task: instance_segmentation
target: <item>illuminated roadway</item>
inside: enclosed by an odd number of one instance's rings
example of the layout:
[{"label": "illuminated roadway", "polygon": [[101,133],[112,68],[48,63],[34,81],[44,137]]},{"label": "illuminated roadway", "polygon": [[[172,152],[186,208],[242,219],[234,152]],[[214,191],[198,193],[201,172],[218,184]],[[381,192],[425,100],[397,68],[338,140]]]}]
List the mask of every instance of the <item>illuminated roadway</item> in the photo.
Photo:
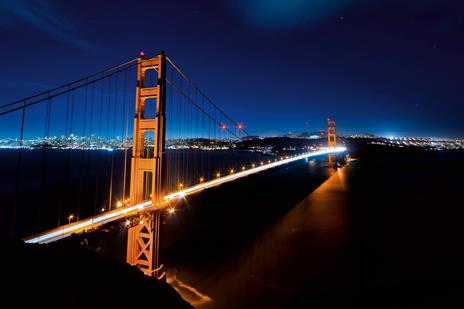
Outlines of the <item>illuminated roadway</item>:
[{"label": "illuminated roadway", "polygon": [[304,154],[292,157],[287,157],[278,161],[267,164],[260,165],[250,169],[234,173],[195,185],[191,187],[172,193],[168,194],[164,197],[164,201],[152,206],[152,201],[147,201],[136,205],[116,209],[85,219],[76,222],[61,226],[33,236],[23,239],[27,243],[49,243],[69,236],[73,234],[88,231],[108,223],[136,215],[144,211],[160,209],[165,208],[171,205],[171,201],[199,192],[207,188],[213,187],[230,181],[282,165],[290,163],[302,159],[337,152],[342,152],[347,149],[344,147],[338,147],[334,150],[323,150]]}]

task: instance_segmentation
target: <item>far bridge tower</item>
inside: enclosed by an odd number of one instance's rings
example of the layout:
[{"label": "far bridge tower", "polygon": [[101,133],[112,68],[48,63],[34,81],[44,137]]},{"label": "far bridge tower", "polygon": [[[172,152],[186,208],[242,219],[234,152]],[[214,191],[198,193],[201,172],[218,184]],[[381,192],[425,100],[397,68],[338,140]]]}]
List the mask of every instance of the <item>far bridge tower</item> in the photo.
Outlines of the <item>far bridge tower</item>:
[{"label": "far bridge tower", "polygon": [[[329,118],[327,119],[328,131],[328,150],[334,150],[337,148],[336,135],[336,124],[335,120]],[[336,162],[336,154],[331,152],[328,156],[328,163],[331,167],[335,166]]]}]

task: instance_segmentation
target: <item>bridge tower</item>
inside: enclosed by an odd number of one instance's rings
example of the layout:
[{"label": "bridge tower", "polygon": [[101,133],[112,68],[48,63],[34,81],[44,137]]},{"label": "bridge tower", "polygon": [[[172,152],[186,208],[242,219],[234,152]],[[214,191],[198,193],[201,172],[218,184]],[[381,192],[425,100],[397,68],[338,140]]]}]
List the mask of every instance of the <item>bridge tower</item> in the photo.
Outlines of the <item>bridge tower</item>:
[{"label": "bridge tower", "polygon": [[[335,150],[337,146],[336,139],[336,121],[328,118],[327,120],[328,130],[328,149],[331,150]],[[336,154],[332,153],[331,152],[328,156],[329,163],[328,161],[329,166],[334,166],[336,162]]]},{"label": "bridge tower", "polygon": [[[135,111],[133,133],[133,145],[131,163],[130,186],[130,203],[134,205],[151,199],[153,205],[162,200],[162,183],[163,167],[162,162],[165,145],[165,131],[166,125],[165,120],[166,98],[166,56],[162,53],[152,58],[146,60],[141,53],[138,63],[137,83],[135,101]],[[128,229],[127,256],[127,262],[138,267],[147,275],[157,277],[157,271],[159,263],[159,245],[160,211],[156,209],[143,217],[138,224]],[[158,81],[156,86],[148,87],[145,73],[153,69],[157,74]],[[156,108],[155,114],[151,119],[146,107]]]}]

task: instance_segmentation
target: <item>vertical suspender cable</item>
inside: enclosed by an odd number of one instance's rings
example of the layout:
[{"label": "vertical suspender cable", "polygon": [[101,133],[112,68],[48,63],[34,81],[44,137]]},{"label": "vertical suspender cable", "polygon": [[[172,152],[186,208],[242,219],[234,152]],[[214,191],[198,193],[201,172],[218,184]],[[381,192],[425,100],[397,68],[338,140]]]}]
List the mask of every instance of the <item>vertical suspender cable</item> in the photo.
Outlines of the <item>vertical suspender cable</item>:
[{"label": "vertical suspender cable", "polygon": [[15,197],[12,204],[11,215],[10,236],[13,237],[15,233],[16,214],[17,210],[18,201],[19,195],[20,177],[21,171],[21,166],[23,142],[24,127],[25,115],[25,105],[26,101],[23,101],[23,107],[21,111],[21,126],[20,133],[19,146],[16,167],[16,178],[15,193]]},{"label": "vertical suspender cable", "polygon": [[[42,154],[41,183],[40,196],[36,216],[36,224],[35,228],[37,233],[41,227],[41,212],[45,204],[45,190],[47,186],[47,175],[48,147],[49,149],[48,141],[50,125],[51,109],[51,98],[48,98],[46,106],[45,124],[44,131],[44,143],[42,147]],[[50,97],[50,92],[46,95]]]},{"label": "vertical suspender cable", "polygon": [[[81,219],[80,218],[81,207],[82,199],[82,194],[83,176],[83,157],[85,150],[81,148],[80,152],[79,173],[79,186],[77,199],[78,201],[76,217],[77,220]],[[84,119],[82,133],[81,139],[85,139],[86,129],[87,114],[88,96],[88,89],[86,86],[85,90],[84,103],[84,112],[83,121]],[[86,82],[88,81],[87,79]]]},{"label": "vertical suspender cable", "polygon": [[127,82],[127,75],[128,73],[126,69],[125,73],[124,82],[124,94],[123,103],[125,114],[123,111],[124,119],[124,127],[125,132],[123,133],[124,139],[124,161],[123,172],[122,195],[123,203],[125,203],[126,199],[126,184],[127,168],[128,146],[128,134],[129,112],[129,97],[127,87],[128,87]]}]

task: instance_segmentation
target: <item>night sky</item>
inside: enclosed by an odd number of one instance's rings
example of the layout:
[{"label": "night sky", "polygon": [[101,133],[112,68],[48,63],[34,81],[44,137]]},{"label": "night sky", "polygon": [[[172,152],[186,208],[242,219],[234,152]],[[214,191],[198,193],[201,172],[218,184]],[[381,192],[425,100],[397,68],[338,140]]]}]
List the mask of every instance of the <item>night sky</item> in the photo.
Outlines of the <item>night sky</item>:
[{"label": "night sky", "polygon": [[0,100],[3,104],[67,82],[135,57],[141,49],[149,56],[163,50],[174,59],[205,92],[234,119],[244,123],[251,134],[278,134],[324,129],[327,116],[336,119],[340,133],[371,133],[384,135],[464,137],[464,4],[457,0],[251,0],[209,1],[205,0],[165,1],[53,1],[1,0],[0,5]]}]

